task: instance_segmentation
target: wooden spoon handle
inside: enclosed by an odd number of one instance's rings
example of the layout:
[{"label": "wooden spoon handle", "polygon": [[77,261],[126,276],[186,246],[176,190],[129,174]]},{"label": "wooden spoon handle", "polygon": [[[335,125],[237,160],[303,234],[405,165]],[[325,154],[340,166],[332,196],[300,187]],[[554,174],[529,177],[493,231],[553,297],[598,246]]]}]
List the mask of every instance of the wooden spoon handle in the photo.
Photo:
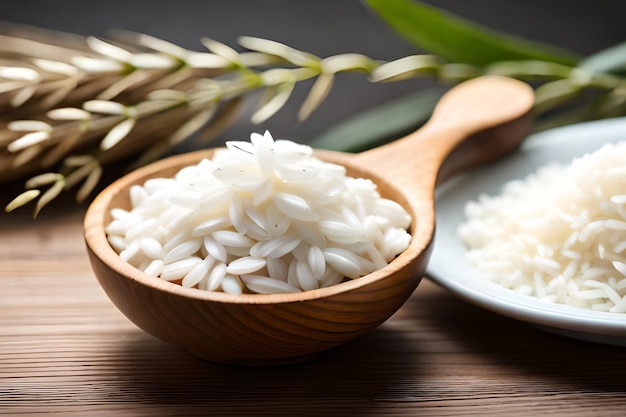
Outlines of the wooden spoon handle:
[{"label": "wooden spoon handle", "polygon": [[[528,116],[534,102],[534,92],[526,83],[505,77],[488,76],[474,79],[458,85],[444,95],[436,107],[430,120],[419,130],[403,138],[383,146],[355,155],[353,162],[376,171],[379,176],[397,186],[421,191],[433,189],[444,160],[458,146],[459,150],[440,173],[445,177],[476,164],[496,159],[513,150],[519,145],[528,132]],[[526,119],[526,123],[515,126],[515,122]]]}]

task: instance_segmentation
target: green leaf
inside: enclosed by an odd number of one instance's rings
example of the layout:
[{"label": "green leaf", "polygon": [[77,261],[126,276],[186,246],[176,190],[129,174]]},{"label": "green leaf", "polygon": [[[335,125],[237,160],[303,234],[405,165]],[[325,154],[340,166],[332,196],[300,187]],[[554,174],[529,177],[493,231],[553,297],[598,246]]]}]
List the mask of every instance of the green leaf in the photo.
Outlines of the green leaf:
[{"label": "green leaf", "polygon": [[559,106],[570,102],[579,95],[583,87],[569,79],[561,79],[544,84],[538,87],[535,91],[535,101],[534,112],[536,116],[540,115],[549,111],[553,110]]},{"label": "green leaf", "polygon": [[428,120],[436,104],[446,88],[437,86],[391,101],[359,114],[333,127],[311,141],[311,145],[315,148],[351,152],[357,152],[369,149],[399,138],[411,132]]},{"label": "green leaf", "polygon": [[616,107],[613,106],[612,98],[610,94],[597,97],[593,100],[585,102],[579,105],[567,107],[559,111],[537,117],[533,127],[533,132],[540,132],[546,130],[577,123],[614,117],[624,116],[626,112],[622,103]]},{"label": "green leaf", "polygon": [[554,62],[566,65],[575,65],[579,59],[572,54],[557,48],[497,32],[420,2],[409,0],[365,0],[367,5],[371,8],[397,32],[415,45],[450,61],[482,66],[498,61],[509,60],[538,60]]},{"label": "green leaf", "polygon": [[607,48],[587,57],[579,63],[579,67],[597,72],[617,72],[626,69],[626,42]]}]

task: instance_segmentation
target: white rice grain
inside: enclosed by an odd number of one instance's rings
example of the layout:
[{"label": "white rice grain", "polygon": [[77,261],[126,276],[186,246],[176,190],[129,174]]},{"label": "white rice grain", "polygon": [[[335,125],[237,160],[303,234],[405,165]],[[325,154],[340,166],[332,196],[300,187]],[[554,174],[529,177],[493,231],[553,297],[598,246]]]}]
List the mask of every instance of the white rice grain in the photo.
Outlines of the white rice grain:
[{"label": "white rice grain", "polygon": [[349,244],[357,242],[363,239],[362,234],[359,229],[356,229],[351,225],[342,221],[322,220],[318,222],[317,226],[321,232],[325,235],[325,237],[334,242],[342,244]]},{"label": "white rice grain", "polygon": [[262,241],[257,243],[251,247],[250,252],[251,255],[256,257],[279,258],[289,253],[299,245],[302,240],[296,236],[290,235],[285,235],[266,241]]},{"label": "white rice grain", "polygon": [[244,204],[241,197],[237,194],[234,194],[231,199],[229,209],[228,207],[229,218],[232,224],[236,230],[238,234],[242,235],[246,235],[247,231],[247,226],[245,220],[246,217],[244,209]]},{"label": "white rice grain", "polygon": [[284,281],[267,277],[258,275],[242,275],[241,278],[247,288],[254,292],[262,294],[292,293],[301,291],[300,288],[290,285]]},{"label": "white rice grain", "polygon": [[319,247],[315,246],[311,246],[308,251],[307,256],[307,262],[313,276],[318,279],[321,279],[325,273],[326,265],[323,251]]},{"label": "white rice grain", "polygon": [[325,274],[320,280],[320,287],[326,287],[338,284],[344,280],[344,275],[337,271],[331,268],[326,268]]},{"label": "white rice grain", "polygon": [[165,252],[160,242],[156,239],[152,237],[145,237],[140,240],[140,245],[141,249],[145,255],[152,259],[163,259],[165,255]]},{"label": "white rice grain", "polygon": [[219,261],[225,263],[227,260],[227,252],[225,246],[220,243],[218,243],[215,239],[210,236],[204,236],[203,241],[203,246],[207,253]]},{"label": "white rice grain", "polygon": [[266,260],[261,258],[257,258],[250,256],[246,256],[237,259],[228,264],[227,269],[227,273],[235,275],[250,274],[259,270],[266,266]]},{"label": "white rice grain", "polygon": [[158,259],[154,259],[144,270],[144,272],[149,275],[154,276],[160,276],[161,273],[163,269],[164,265],[163,261]]},{"label": "white rice grain", "polygon": [[107,236],[107,240],[108,242],[114,250],[118,252],[118,253],[122,251],[126,248],[126,240],[123,236],[111,234]]},{"label": "white rice grain", "polygon": [[163,280],[171,281],[180,279],[193,270],[197,265],[203,261],[203,259],[193,256],[195,257],[190,257],[168,264],[164,265],[162,272],[160,276]]},{"label": "white rice grain", "polygon": [[357,261],[351,257],[348,251],[337,248],[328,248],[323,250],[324,258],[328,264],[343,275],[349,278],[357,278],[363,275],[362,271]]},{"label": "white rice grain", "polygon": [[291,225],[291,218],[287,216],[283,215],[277,207],[273,205],[269,205],[267,208],[266,213],[269,225],[269,230],[270,235],[274,237],[278,237],[284,235],[287,231]]},{"label": "white rice grain", "polygon": [[129,191],[130,195],[130,199],[132,207],[138,207],[142,205],[144,200],[148,197],[149,194],[145,188],[139,185],[131,186]]},{"label": "white rice grain", "polygon": [[211,270],[215,264],[215,258],[207,256],[204,260],[194,267],[190,272],[186,274],[182,280],[181,285],[184,287],[190,288],[195,286],[199,284],[203,280],[207,278]]},{"label": "white rice grain", "polygon": [[235,295],[239,295],[243,292],[242,283],[238,276],[232,275],[227,273],[222,280],[221,285],[222,290],[226,293]]},{"label": "white rice grain", "polygon": [[129,222],[134,223],[140,222],[142,220],[141,216],[123,209],[118,208],[110,210],[111,215],[114,220],[121,220]]},{"label": "white rice grain", "polygon": [[302,262],[295,259],[296,268],[295,266],[295,271],[299,287],[306,291],[315,289],[319,288],[319,283],[309,267],[308,263]]},{"label": "white rice grain", "polygon": [[252,239],[235,231],[225,230],[221,230],[213,233],[212,237],[219,243],[226,246],[239,247],[252,247],[254,243]]},{"label": "white rice grain", "polygon": [[219,218],[213,218],[199,224],[193,228],[192,232],[192,236],[202,236],[210,234],[214,232],[228,227],[232,225],[231,221],[229,217],[221,217]]},{"label": "white rice grain", "polygon": [[251,136],[251,142],[253,146],[253,150],[258,160],[260,169],[265,177],[268,177],[272,175],[274,171],[274,158],[272,150],[273,144],[273,140],[269,134],[261,135],[254,133]]},{"label": "white rice grain", "polygon": [[153,178],[130,188],[131,209],[112,208],[112,221],[106,226],[107,238],[121,258],[152,275],[192,288],[238,294],[245,292],[274,293],[305,291],[336,284],[346,279],[355,279],[383,267],[407,247],[411,237],[406,229],[411,217],[399,204],[382,198],[372,180],[347,177],[345,167],[316,159],[310,147],[285,140],[274,141],[268,131],[264,135],[252,134],[250,142],[228,141],[225,149],[216,150],[212,159],[205,159],[194,165],[183,167],[171,178]]},{"label": "white rice grain", "polygon": [[138,241],[133,241],[122,251],[119,254],[120,258],[125,261],[131,263],[138,264],[141,258],[140,257],[141,249]]},{"label": "white rice grain", "polygon": [[282,213],[291,218],[297,220],[314,222],[319,220],[318,214],[314,212],[306,201],[306,200],[299,196],[282,192],[278,192],[273,195],[273,200],[276,206]]},{"label": "white rice grain", "polygon": [[202,244],[202,239],[192,239],[181,243],[173,248],[168,252],[167,252],[163,258],[164,263],[168,264],[190,257],[198,252]]},{"label": "white rice grain", "polygon": [[190,235],[190,231],[184,230],[180,232],[171,237],[167,240],[163,246],[163,248],[166,253],[170,251],[175,247],[179,245],[188,239]]},{"label": "white rice grain", "polygon": [[221,285],[222,281],[226,274],[227,267],[225,263],[217,263],[210,272],[207,278],[207,282],[206,287],[207,290],[212,291],[216,290]]},{"label": "white rice grain", "polygon": [[125,235],[130,228],[137,224],[130,220],[117,219],[112,221],[108,225],[105,229],[105,232],[109,235]]},{"label": "white rice grain", "polygon": [[266,267],[268,272],[268,276],[281,281],[286,282],[288,275],[288,265],[285,261],[280,258],[266,258]]},{"label": "white rice grain", "polygon": [[144,237],[149,237],[154,234],[154,230],[157,224],[157,220],[153,218],[149,218],[137,223],[126,232],[125,236],[128,241],[133,241],[141,239]]}]

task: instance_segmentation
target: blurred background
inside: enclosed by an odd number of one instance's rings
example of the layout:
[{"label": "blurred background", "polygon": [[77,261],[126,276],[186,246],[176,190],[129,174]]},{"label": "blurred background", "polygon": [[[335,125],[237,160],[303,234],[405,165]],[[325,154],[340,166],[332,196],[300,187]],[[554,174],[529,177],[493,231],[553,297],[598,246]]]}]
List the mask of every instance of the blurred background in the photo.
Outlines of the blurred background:
[{"label": "blurred background", "polygon": [[[322,57],[347,52],[361,53],[377,59],[390,60],[416,53],[415,48],[397,35],[358,0],[327,0],[305,1],[280,0],[142,0],[71,1],[20,0],[0,8],[0,21],[25,24],[84,35],[105,36],[114,28],[150,34],[194,50],[204,50],[199,39],[209,37],[235,47],[238,35],[250,35],[275,40]],[[557,1],[527,0],[433,0],[428,3],[494,29],[555,45],[585,55],[626,40],[626,2],[622,0],[579,0]],[[258,127],[248,121],[254,105],[254,96],[249,101],[245,113],[236,124],[226,131],[219,140],[247,139],[250,132],[268,129],[277,137],[287,137],[304,143],[343,120],[364,110],[424,87],[430,81],[414,80],[378,85],[369,83],[364,75],[352,73],[339,76],[330,95],[318,110],[305,122],[298,122],[297,112],[310,86],[307,82],[299,85],[285,108],[271,119]]]}]

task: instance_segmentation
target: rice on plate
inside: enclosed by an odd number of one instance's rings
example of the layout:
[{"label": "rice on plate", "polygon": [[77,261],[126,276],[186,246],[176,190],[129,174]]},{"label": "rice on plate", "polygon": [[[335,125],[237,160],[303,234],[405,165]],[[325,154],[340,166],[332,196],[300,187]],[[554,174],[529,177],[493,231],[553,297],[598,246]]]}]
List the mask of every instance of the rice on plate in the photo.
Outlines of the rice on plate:
[{"label": "rice on plate", "polygon": [[459,235],[468,248],[466,259],[487,279],[518,292],[550,302],[599,311],[618,313],[626,313],[626,143],[607,143],[599,150],[574,159],[568,164],[550,164],[542,166],[525,178],[507,182],[498,195],[481,195],[477,200],[468,202],[465,207],[466,220],[458,228]]}]

